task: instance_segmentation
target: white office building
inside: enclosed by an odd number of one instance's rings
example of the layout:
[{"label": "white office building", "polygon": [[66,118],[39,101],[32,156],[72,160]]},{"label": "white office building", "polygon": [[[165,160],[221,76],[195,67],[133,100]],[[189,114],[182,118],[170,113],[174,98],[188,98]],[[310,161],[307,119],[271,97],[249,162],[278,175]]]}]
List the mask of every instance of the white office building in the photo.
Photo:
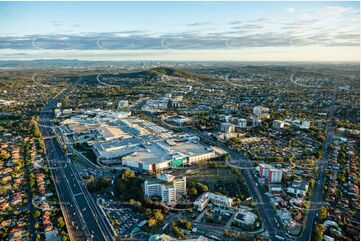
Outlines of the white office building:
[{"label": "white office building", "polygon": [[246,128],[247,126],[247,119],[240,118],[239,120],[238,118],[238,127],[241,128]]},{"label": "white office building", "polygon": [[255,106],[253,109],[253,114],[260,118],[263,114],[267,114],[270,111],[269,108],[264,107],[260,106]]},{"label": "white office building", "polygon": [[221,131],[228,133],[235,132],[235,125],[230,123],[224,122],[226,123],[221,123]]},{"label": "white office building", "polygon": [[118,109],[121,109],[126,108],[130,105],[129,104],[128,100],[122,100],[118,102]]},{"label": "white office building", "polygon": [[144,197],[161,197],[163,202],[167,204],[175,203],[177,200],[177,196],[186,194],[186,177],[176,177],[169,175],[161,175],[156,177],[158,179],[147,179],[144,183]]},{"label": "white office building", "polygon": [[306,194],[309,187],[307,181],[299,180],[301,181],[294,181],[291,186],[290,185],[287,189],[287,192],[299,197],[299,196],[304,197]]},{"label": "white office building", "polygon": [[228,207],[228,208],[232,206],[233,199],[229,198],[225,196],[215,194],[210,192],[206,192],[196,199],[196,201],[194,201],[194,206],[198,211],[202,211],[208,204],[210,202],[215,205],[217,206],[224,207]]}]

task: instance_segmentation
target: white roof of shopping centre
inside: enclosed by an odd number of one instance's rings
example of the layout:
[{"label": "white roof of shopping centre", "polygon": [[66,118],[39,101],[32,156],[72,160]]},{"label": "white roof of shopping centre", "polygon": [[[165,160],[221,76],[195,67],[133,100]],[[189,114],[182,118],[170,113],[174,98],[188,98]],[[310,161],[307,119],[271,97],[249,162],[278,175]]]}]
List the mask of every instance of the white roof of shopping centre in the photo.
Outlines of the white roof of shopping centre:
[{"label": "white roof of shopping centre", "polygon": [[200,139],[194,135],[184,134],[176,135],[171,131],[152,122],[140,119],[136,117],[119,118],[115,115],[108,115],[109,119],[103,119],[96,117],[82,116],[84,117],[74,117],[64,122],[74,129],[74,131],[91,131],[96,134],[96,140],[91,141],[87,144],[91,144],[98,159],[116,159],[121,158],[125,161],[147,164],[164,162],[185,157],[191,157],[209,153],[213,149],[195,142]]},{"label": "white roof of shopping centre", "polygon": [[98,130],[102,137],[106,140],[118,139],[122,139],[131,138],[132,136],[128,134],[121,129],[115,126],[101,125],[98,129]]},{"label": "white roof of shopping centre", "polygon": [[103,142],[95,143],[93,146],[94,151],[98,158],[102,158],[111,159],[117,158],[130,154],[139,149],[141,149],[141,139],[137,138],[127,138],[129,139],[118,140],[107,142]]},{"label": "white roof of shopping centre", "polygon": [[149,145],[145,145],[143,150],[140,150],[133,153],[125,157],[122,158],[123,162],[129,161],[137,163],[141,163],[149,165],[149,164],[162,162],[172,160],[172,156],[157,145],[157,144],[154,143]]}]

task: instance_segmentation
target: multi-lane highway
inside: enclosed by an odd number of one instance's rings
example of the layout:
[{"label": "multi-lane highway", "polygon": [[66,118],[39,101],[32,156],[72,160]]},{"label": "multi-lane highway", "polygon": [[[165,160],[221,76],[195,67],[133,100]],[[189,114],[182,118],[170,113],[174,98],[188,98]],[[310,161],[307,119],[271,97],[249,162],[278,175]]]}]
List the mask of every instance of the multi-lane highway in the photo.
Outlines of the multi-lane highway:
[{"label": "multi-lane highway", "polygon": [[71,91],[78,82],[75,82],[72,86],[50,101],[41,114],[39,122],[45,145],[47,158],[49,166],[54,182],[69,234],[71,240],[113,240],[114,233],[110,224],[106,217],[87,190],[85,185],[82,181],[73,163],[64,153],[62,145],[57,140],[52,128],[53,124],[51,120],[56,103],[65,95]]}]

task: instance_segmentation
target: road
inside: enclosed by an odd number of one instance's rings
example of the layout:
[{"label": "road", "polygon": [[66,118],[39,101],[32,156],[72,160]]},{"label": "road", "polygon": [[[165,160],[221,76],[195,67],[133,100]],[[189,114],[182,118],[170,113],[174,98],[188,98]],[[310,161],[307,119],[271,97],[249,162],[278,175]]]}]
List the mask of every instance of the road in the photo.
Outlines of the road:
[{"label": "road", "polygon": [[[333,121],[335,109],[336,95],[337,87],[334,90],[327,123],[326,130],[326,139],[323,145],[323,153],[322,160],[317,163],[319,170],[319,175],[317,179],[317,182],[313,188],[310,200],[311,208],[308,212],[303,233],[298,237],[291,237],[283,228],[282,223],[271,204],[270,199],[265,194],[265,192],[262,186],[259,182],[254,171],[253,166],[252,161],[243,156],[242,154],[231,149],[223,144],[219,145],[231,155],[233,163],[227,162],[231,167],[239,169],[243,176],[249,191],[254,201],[264,225],[264,227],[269,234],[269,238],[272,240],[278,240],[282,239],[289,240],[294,240],[294,239],[306,241],[311,240],[314,221],[317,215],[319,209],[322,205],[322,191],[325,180],[325,176],[324,172],[327,165],[328,153],[328,147],[332,140],[334,127],[333,125]],[[193,133],[199,136],[203,140],[214,144],[215,142],[206,135],[200,132],[196,132],[193,130],[185,128],[184,131]]]},{"label": "road", "polygon": [[55,98],[49,101],[49,103],[44,109],[40,117],[40,129],[43,135],[48,163],[53,179],[69,234],[71,240],[113,240],[114,234],[108,221],[87,190],[85,184],[81,180],[72,161],[67,158],[61,146],[56,138],[52,128],[54,125],[51,120],[53,117],[53,110],[56,106],[56,104],[61,98],[72,90],[79,82],[79,80]]},{"label": "road", "polygon": [[321,162],[318,162],[317,165],[319,170],[319,174],[317,178],[317,182],[312,190],[312,194],[310,200],[311,208],[308,213],[306,222],[304,226],[305,230],[299,240],[311,240],[313,227],[314,227],[314,221],[316,217],[319,210],[323,203],[323,186],[325,182],[326,177],[325,176],[325,168],[327,167],[328,155],[328,149],[329,145],[332,141],[334,129],[333,119],[334,119],[335,106],[337,93],[337,87],[334,90],[328,118],[326,129],[326,137],[325,141],[323,145],[323,154]]},{"label": "road", "polygon": [[[280,240],[280,238],[287,240],[299,239],[297,240],[307,241],[311,240],[315,217],[316,217],[319,209],[322,205],[322,190],[325,180],[325,176],[324,172],[327,165],[328,153],[328,147],[332,140],[334,126],[333,125],[336,97],[336,87],[333,94],[326,130],[326,139],[323,145],[323,153],[322,160],[317,163],[320,172],[315,185],[312,191],[310,200],[311,208],[308,212],[302,235],[296,238],[289,236],[287,232],[283,228],[282,223],[276,213],[275,210],[271,204],[270,200],[265,194],[265,192],[262,186],[259,182],[253,170],[247,168],[253,168],[252,161],[243,156],[242,154],[231,149],[225,145],[220,146],[227,151],[232,156],[232,160],[237,162],[235,163],[228,163],[231,167],[239,169],[243,176],[249,191],[255,203],[266,230],[269,234],[269,238],[272,240]],[[215,142],[201,132],[196,133],[200,138],[209,142],[213,143]],[[189,132],[194,132],[194,130],[186,130]]]},{"label": "road", "polygon": [[[280,240],[281,237],[286,240],[290,239],[288,235],[282,226],[282,223],[271,204],[270,198],[265,195],[266,193],[257,178],[253,168],[253,162],[245,157],[240,153],[234,150],[223,144],[220,144],[220,147],[225,150],[231,155],[232,159],[236,163],[227,163],[234,168],[239,169],[243,177],[260,216],[263,222],[263,226],[268,233],[270,240]],[[201,138],[201,140],[206,141],[212,144],[215,144],[215,141],[209,138],[208,136],[189,128],[185,128],[183,131],[193,133]]]},{"label": "road", "polygon": [[[269,234],[269,238],[272,240],[280,240],[276,237],[280,237],[286,239],[289,237],[282,227],[282,223],[275,211],[273,207],[269,198],[265,195],[266,191],[264,191],[263,187],[256,176],[254,169],[243,169],[253,167],[252,161],[248,159],[241,154],[231,149],[227,148],[227,151],[234,159],[238,160],[238,166],[250,193],[260,216],[263,222],[263,226]],[[237,164],[233,164],[233,166],[237,167]]]},{"label": "road", "polygon": [[23,154],[23,160],[27,163],[24,168],[25,176],[25,177],[27,181],[26,187],[27,186],[26,190],[28,198],[28,205],[29,221],[30,229],[29,227],[30,235],[29,239],[32,240],[36,240],[35,226],[36,222],[33,214],[35,210],[32,202],[33,198],[33,195],[31,191],[30,180],[30,171],[29,167],[30,163],[28,163],[29,160],[26,146],[28,145],[27,143],[24,147]]}]

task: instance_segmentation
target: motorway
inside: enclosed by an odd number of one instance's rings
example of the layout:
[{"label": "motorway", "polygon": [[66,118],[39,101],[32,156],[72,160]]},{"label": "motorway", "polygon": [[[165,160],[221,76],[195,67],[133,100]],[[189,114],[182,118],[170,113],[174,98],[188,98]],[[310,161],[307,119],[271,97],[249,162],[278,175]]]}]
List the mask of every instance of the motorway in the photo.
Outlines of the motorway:
[{"label": "motorway", "polygon": [[52,128],[54,124],[52,123],[51,118],[53,118],[53,110],[60,99],[65,95],[70,92],[79,81],[78,81],[62,93],[55,98],[49,101],[49,103],[44,109],[40,117],[39,126],[43,136],[45,145],[47,158],[49,166],[54,182],[55,186],[69,234],[71,240],[95,240],[99,241],[103,240],[113,240],[114,232],[106,217],[87,190],[85,185],[82,181],[72,161],[66,157],[61,145],[56,138]]}]

